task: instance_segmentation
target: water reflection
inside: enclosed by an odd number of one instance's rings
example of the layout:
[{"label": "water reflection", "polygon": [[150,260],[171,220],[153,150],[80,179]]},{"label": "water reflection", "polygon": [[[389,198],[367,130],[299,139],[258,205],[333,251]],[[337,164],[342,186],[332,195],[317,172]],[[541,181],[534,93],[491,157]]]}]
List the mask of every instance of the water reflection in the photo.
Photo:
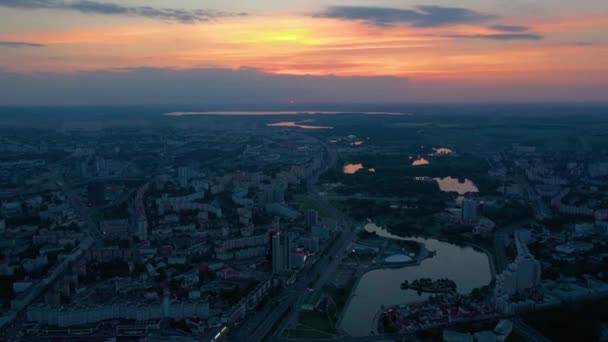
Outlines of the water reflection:
[{"label": "water reflection", "polygon": [[327,126],[323,126],[309,125],[301,123],[290,121],[292,122],[281,122],[273,123],[266,125],[269,127],[293,127],[305,129],[332,129],[335,127]]},{"label": "water reflection", "polygon": [[419,166],[428,165],[431,163],[428,160],[422,157],[418,157],[417,159],[412,162],[412,166]]},{"label": "water reflection", "polygon": [[350,112],[328,111],[320,111],[308,110],[306,111],[207,111],[185,112],[172,112],[163,114],[166,116],[181,116],[204,115],[213,115],[236,116],[254,116],[277,115],[325,115],[348,114],[373,115],[409,116],[412,114],[392,112]]},{"label": "water reflection", "polygon": [[444,155],[449,155],[453,153],[453,150],[452,150],[448,148],[433,148],[434,153],[430,154],[433,155],[437,156]]},{"label": "water reflection", "polygon": [[438,184],[441,191],[448,192],[456,192],[460,195],[464,195],[468,193],[475,193],[480,192],[478,188],[474,183],[474,182],[468,179],[464,179],[462,183],[458,178],[448,177],[443,178],[433,178]]},{"label": "water reflection", "polygon": [[343,173],[348,174],[354,174],[365,167],[363,165],[362,163],[355,164],[351,163],[349,164],[348,164],[343,167]]},{"label": "water reflection", "polygon": [[487,285],[491,282],[491,271],[488,256],[470,247],[461,247],[453,244],[432,239],[414,238],[405,238],[394,235],[372,223],[365,226],[365,230],[374,231],[381,237],[393,239],[418,241],[424,244],[428,250],[436,251],[436,256],[423,260],[420,265],[393,269],[379,269],[368,272],[363,275],[354,291],[341,323],[341,328],[353,336],[364,336],[370,333],[375,316],[382,307],[419,302],[428,299],[430,294],[419,294],[414,290],[402,290],[399,285],[405,280],[411,281],[421,278],[429,278],[433,279],[448,278],[456,282],[459,293],[468,294],[472,289]]}]

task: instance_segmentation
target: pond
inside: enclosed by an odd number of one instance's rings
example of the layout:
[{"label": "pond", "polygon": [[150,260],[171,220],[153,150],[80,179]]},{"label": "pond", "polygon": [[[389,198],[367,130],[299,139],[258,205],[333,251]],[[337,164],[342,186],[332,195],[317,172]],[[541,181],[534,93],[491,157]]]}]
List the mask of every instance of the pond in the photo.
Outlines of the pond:
[{"label": "pond", "polygon": [[443,178],[433,178],[438,184],[441,191],[446,192],[456,192],[460,195],[464,195],[468,193],[476,193],[480,191],[473,181],[467,179],[463,179],[462,182],[457,178],[449,177],[445,177]]},{"label": "pond", "polygon": [[353,164],[355,163],[348,163],[350,164],[346,164],[343,168],[343,173],[346,174],[354,174],[365,167],[363,165],[362,163]]},{"label": "pond", "polygon": [[431,163],[428,160],[422,157],[419,157],[412,162],[412,166],[419,166],[428,165]]},{"label": "pond", "polygon": [[449,155],[453,153],[453,150],[448,148],[441,147],[439,148],[433,148],[434,153],[431,153],[432,156]]},{"label": "pond", "polygon": [[490,263],[487,255],[471,247],[463,247],[434,239],[414,238],[405,238],[394,235],[373,223],[368,223],[365,228],[368,232],[376,232],[379,236],[391,239],[416,241],[424,244],[427,249],[436,252],[435,256],[424,260],[418,265],[387,269],[378,269],[370,271],[364,274],[353,291],[351,300],[345,310],[341,324],[341,328],[347,333],[353,336],[366,336],[372,331],[374,318],[382,307],[420,302],[429,298],[430,294],[419,294],[414,290],[402,290],[400,286],[405,279],[411,281],[421,278],[429,278],[434,279],[447,278],[453,280],[457,285],[458,293],[469,294],[473,289],[488,285],[492,279]]},{"label": "pond", "polygon": [[[343,173],[346,174],[354,174],[363,169],[365,169],[365,166],[361,163],[349,163],[343,166]],[[373,168],[369,168],[368,167],[367,172],[371,173],[375,173],[377,169]]]}]

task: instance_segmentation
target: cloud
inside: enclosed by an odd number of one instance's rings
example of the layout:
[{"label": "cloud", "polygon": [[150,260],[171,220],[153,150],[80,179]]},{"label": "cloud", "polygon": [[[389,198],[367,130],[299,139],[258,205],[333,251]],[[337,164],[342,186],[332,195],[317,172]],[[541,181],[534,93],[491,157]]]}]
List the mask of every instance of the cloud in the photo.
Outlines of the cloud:
[{"label": "cloud", "polygon": [[576,41],[572,42],[568,42],[563,45],[568,45],[581,47],[594,46],[595,44],[591,42],[581,41]]},{"label": "cloud", "polygon": [[525,40],[535,41],[537,40],[541,40],[545,37],[539,34],[533,33],[500,33],[496,34],[475,34],[473,35],[459,34],[443,35],[443,37],[462,39],[499,40],[502,41]]},{"label": "cloud", "polygon": [[227,69],[213,68],[179,69],[141,68],[120,68],[98,71],[85,71],[72,74],[46,73],[34,74],[0,73],[0,104],[148,104],[232,104],[236,105],[253,104],[285,104],[289,98],[294,98],[301,102],[379,102],[394,101],[402,97],[408,80],[402,77],[384,76],[371,77],[359,76],[342,77],[330,75],[322,76],[270,74],[254,68]]},{"label": "cloud", "polygon": [[189,23],[204,22],[225,17],[244,16],[248,13],[236,13],[197,9],[192,10],[163,8],[157,8],[146,6],[127,6],[118,4],[84,0],[71,1],[57,0],[0,0],[0,6],[4,7],[20,9],[49,9],[75,11],[87,14],[116,15],[119,16],[140,17],[185,23]]},{"label": "cloud", "polygon": [[378,26],[382,26],[402,24],[407,24],[417,27],[436,27],[460,24],[464,24],[484,22],[495,18],[495,16],[478,12],[463,8],[435,6],[416,6],[415,9],[404,9],[380,7],[352,6],[331,6],[321,13],[317,14],[318,17],[334,18],[339,19],[364,21],[370,24]]},{"label": "cloud", "polygon": [[529,30],[529,28],[525,26],[509,25],[503,25],[497,24],[499,25],[493,25],[489,27],[491,29],[496,31],[511,32],[516,33],[521,32],[525,32]]},{"label": "cloud", "polygon": [[43,47],[47,45],[28,42],[14,41],[0,41],[0,47],[18,48],[25,47]]}]

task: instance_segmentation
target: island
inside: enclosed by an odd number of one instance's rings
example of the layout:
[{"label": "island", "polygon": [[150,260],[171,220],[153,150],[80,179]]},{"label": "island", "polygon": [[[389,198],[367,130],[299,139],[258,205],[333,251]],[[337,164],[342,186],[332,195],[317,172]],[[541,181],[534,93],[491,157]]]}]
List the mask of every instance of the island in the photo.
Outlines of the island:
[{"label": "island", "polygon": [[432,293],[455,293],[457,286],[455,282],[449,279],[443,279],[433,280],[429,278],[423,278],[412,281],[411,283],[406,279],[401,285],[401,289],[405,290],[410,289],[415,290],[419,292]]}]

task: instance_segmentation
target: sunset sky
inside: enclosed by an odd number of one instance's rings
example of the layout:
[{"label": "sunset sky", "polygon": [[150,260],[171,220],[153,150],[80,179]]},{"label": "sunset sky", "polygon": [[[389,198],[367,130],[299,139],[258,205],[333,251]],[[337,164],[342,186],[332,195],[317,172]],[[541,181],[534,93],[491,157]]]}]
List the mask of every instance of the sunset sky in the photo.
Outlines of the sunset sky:
[{"label": "sunset sky", "polygon": [[[290,1],[268,0],[113,0],[0,0],[0,104],[20,104],[33,95],[41,103],[113,103],[139,103],[170,102],[185,103],[208,102],[210,98],[243,102],[256,100],[278,103],[292,98],[302,102],[419,102],[599,101],[608,99],[608,2],[604,0],[467,0],[461,1],[355,0],[300,0]],[[129,96],[123,94],[125,86],[146,88]]]}]

